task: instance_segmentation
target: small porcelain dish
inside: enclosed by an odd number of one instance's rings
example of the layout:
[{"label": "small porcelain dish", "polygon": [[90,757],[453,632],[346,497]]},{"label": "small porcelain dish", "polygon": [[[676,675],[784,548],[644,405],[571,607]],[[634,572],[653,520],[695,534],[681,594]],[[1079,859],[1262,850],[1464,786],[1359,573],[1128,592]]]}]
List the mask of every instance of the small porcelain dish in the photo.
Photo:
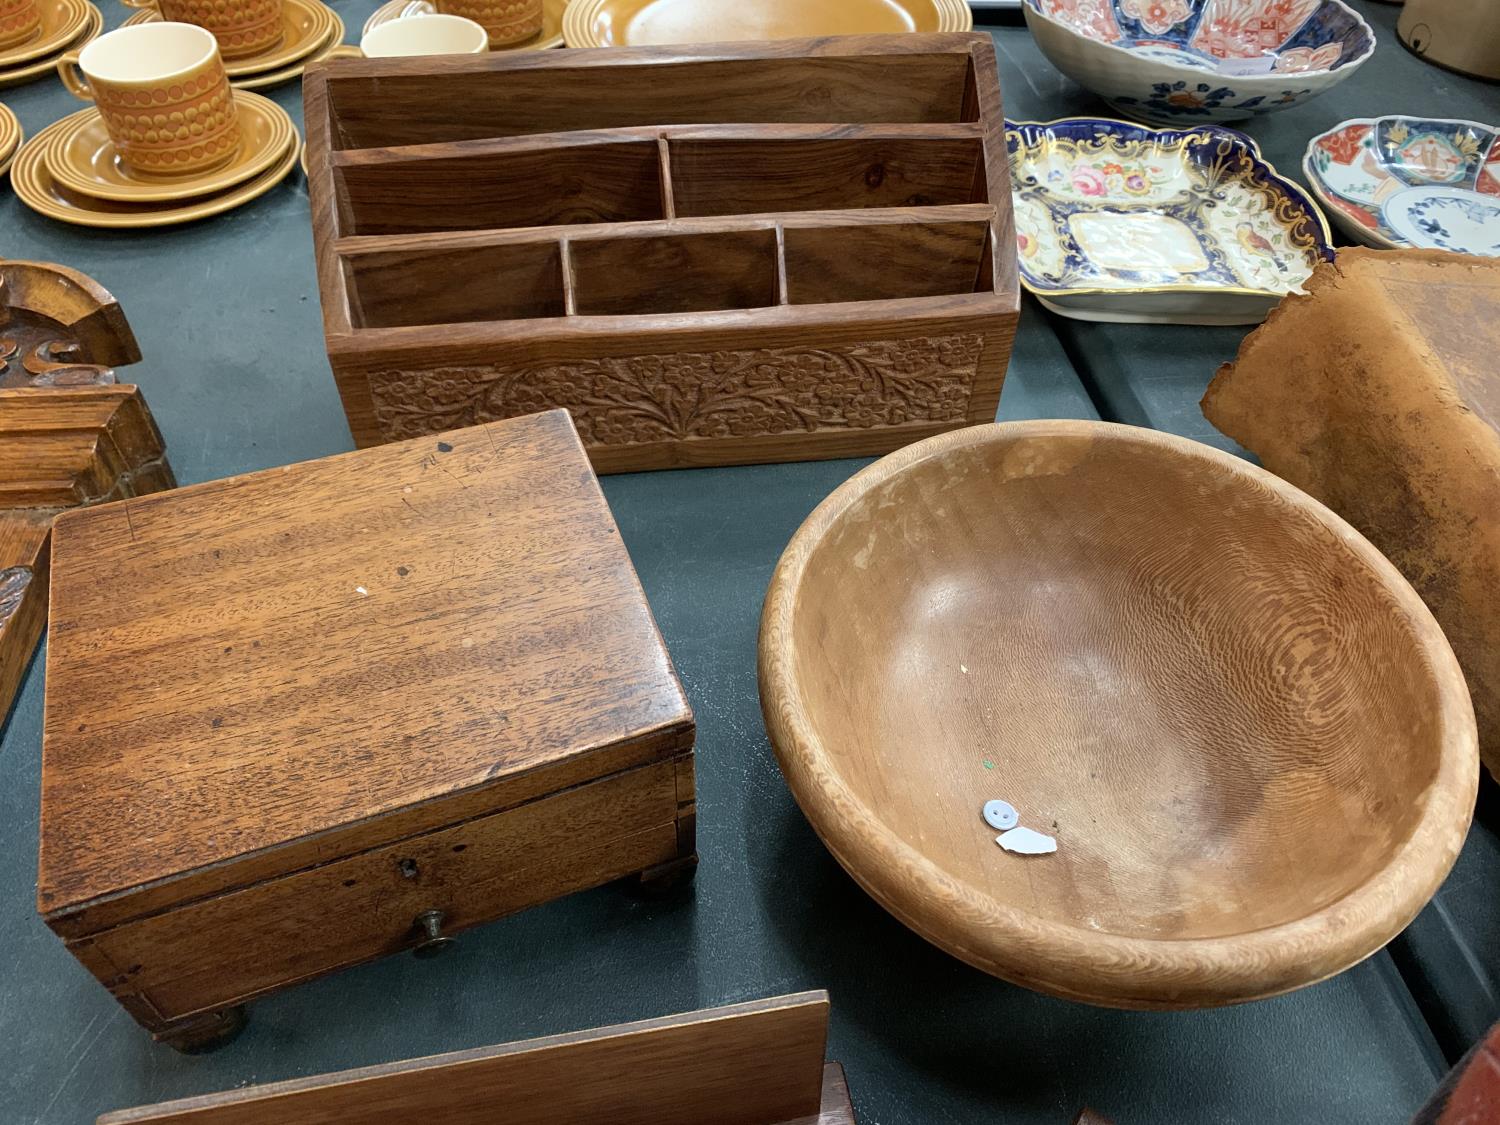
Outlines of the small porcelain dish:
[{"label": "small porcelain dish", "polygon": [[[1312,191],[1346,236],[1359,243],[1380,248],[1419,246],[1441,249],[1467,248],[1468,253],[1498,254],[1492,247],[1500,235],[1493,225],[1500,216],[1500,128],[1462,119],[1433,119],[1391,115],[1348,120],[1311,139],[1303,161],[1304,175]],[[1423,215],[1414,214],[1410,209],[1435,189],[1445,202],[1422,207]],[[1422,227],[1424,221],[1431,225],[1438,210],[1450,220],[1436,222],[1442,233]],[[1471,232],[1467,237],[1456,233],[1459,228]],[[1474,224],[1486,229],[1474,232]]]},{"label": "small porcelain dish", "polygon": [[[1458,663],[1432,614],[1399,571],[1350,525],[1312,497],[1243,459],[1173,435],[1103,422],[1040,421],[973,426],[911,444],[864,469],[822,501],[792,538],[770,580],[759,633],[759,686],[768,735],[793,795],[830,852],[868,893],[921,936],[979,969],[1045,993],[1121,1008],[1194,1008],[1246,1001],[1299,988],[1350,967],[1390,941],[1424,905],[1453,866],[1469,825],[1479,772],[1474,714]],[[997,796],[1014,806],[1021,825],[1056,839],[1053,853],[1008,853],[980,810]]]},{"label": "small porcelain dish", "polygon": [[1162,123],[1239,120],[1301,103],[1343,81],[1374,52],[1375,38],[1370,26],[1341,0],[1025,0],[1023,14],[1039,47],[1054,65],[1128,117]]},{"label": "small porcelain dish", "polygon": [[1328,227],[1313,201],[1260,157],[1256,143],[1237,131],[1208,125],[1186,130],[1160,130],[1100,118],[1070,118],[1046,123],[1006,122],[1020,281],[1046,307],[1062,315],[1087,320],[1158,323],[1242,324],[1259,322],[1286,293],[1297,290],[1319,260],[1332,257]]}]

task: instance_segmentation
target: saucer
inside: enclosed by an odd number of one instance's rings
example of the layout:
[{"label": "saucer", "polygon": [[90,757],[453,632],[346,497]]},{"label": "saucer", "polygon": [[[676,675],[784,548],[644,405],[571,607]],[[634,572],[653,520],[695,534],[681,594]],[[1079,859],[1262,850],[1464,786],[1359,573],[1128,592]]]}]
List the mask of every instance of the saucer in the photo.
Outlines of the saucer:
[{"label": "saucer", "polygon": [[[543,25],[541,31],[533,37],[492,49],[496,51],[539,50],[561,47],[565,43],[562,28],[563,14],[568,5],[568,0],[543,0]],[[405,9],[414,8],[428,12],[436,11],[438,7],[427,0],[390,0],[375,11],[368,19],[362,29],[362,35],[369,33],[373,28],[400,18]]]},{"label": "saucer", "polygon": [[39,132],[19,150],[11,167],[11,184],[20,201],[41,215],[75,225],[104,228],[149,228],[176,224],[216,215],[245,204],[272,190],[296,166],[299,145],[289,145],[279,162],[256,177],[224,193],[174,204],[135,204],[96,199],[69,191],[55,182],[47,168],[52,149],[69,117]]},{"label": "saucer", "polygon": [[57,58],[67,50],[80,48],[98,35],[103,29],[103,16],[95,5],[85,0],[85,20],[77,36],[71,40],[58,44],[56,50],[38,59],[24,63],[11,70],[0,65],[0,87],[15,86],[56,72]]},{"label": "saucer", "polygon": [[1387,199],[1381,209],[1382,220],[1399,236],[1414,246],[1480,256],[1500,257],[1500,198],[1457,187],[1420,186],[1404,189]]},{"label": "saucer", "polygon": [[301,77],[307,66],[325,59],[342,44],[346,29],[340,17],[329,9],[331,27],[323,41],[315,47],[311,54],[288,67],[279,70],[266,72],[232,81],[232,85],[241,90],[255,90],[267,88]]},{"label": "saucer", "polygon": [[46,55],[60,53],[83,30],[88,17],[88,5],[86,0],[44,0],[39,4],[41,17],[39,29],[27,40],[0,51],[0,72]]},{"label": "saucer", "polygon": [[4,175],[23,138],[23,133],[20,125],[13,112],[6,105],[0,104],[0,176]]},{"label": "saucer", "polygon": [[[234,85],[245,89],[245,80],[263,78],[268,72],[289,70],[294,64],[305,64],[309,56],[324,46],[337,23],[342,28],[342,23],[332,9],[318,0],[284,0],[284,36],[275,46],[256,55],[224,61],[225,70]],[[124,21],[122,27],[162,21],[161,13],[153,6],[138,11]]]},{"label": "saucer", "polygon": [[241,145],[226,165],[192,176],[169,177],[140,175],[122,164],[97,108],[71,115],[62,122],[48,157],[48,172],[61,187],[99,199],[139,203],[163,203],[205,196],[226,190],[257,175],[278,162],[296,138],[295,126],[286,111],[270,100],[248,91],[235,91],[235,106],[241,133]]}]

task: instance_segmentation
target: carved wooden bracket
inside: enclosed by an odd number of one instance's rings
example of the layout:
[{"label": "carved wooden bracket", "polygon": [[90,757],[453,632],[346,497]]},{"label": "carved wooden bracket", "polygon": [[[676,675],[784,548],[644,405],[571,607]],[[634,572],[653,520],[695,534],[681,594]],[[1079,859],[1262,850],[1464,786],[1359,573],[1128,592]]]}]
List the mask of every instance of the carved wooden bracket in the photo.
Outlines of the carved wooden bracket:
[{"label": "carved wooden bracket", "polygon": [[159,431],[137,387],[117,384],[115,369],[140,360],[138,344],[116,300],[94,280],[60,265],[0,259],[0,721],[4,718],[46,621],[50,528],[59,510],[157,491],[176,486]]}]

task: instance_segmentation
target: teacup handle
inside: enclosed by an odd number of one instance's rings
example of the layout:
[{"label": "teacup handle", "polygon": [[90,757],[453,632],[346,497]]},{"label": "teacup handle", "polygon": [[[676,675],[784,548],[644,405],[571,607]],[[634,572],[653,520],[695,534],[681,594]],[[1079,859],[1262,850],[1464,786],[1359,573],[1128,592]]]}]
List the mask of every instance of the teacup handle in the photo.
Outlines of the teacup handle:
[{"label": "teacup handle", "polygon": [[350,44],[339,44],[320,57],[324,60],[329,60],[343,58],[364,58],[363,52],[358,46]]},{"label": "teacup handle", "polygon": [[68,51],[58,58],[56,65],[57,72],[64,86],[75,96],[82,100],[93,101],[94,96],[78,65],[80,51]]}]

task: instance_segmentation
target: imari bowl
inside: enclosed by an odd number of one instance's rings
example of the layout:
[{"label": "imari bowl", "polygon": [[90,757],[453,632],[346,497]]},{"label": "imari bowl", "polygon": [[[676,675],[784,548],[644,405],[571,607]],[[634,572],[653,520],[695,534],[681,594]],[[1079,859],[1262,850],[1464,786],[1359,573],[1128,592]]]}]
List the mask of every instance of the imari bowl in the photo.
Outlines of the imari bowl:
[{"label": "imari bowl", "polygon": [[1366,22],[1341,0],[1024,0],[1025,17],[1039,47],[1054,65],[1128,117],[1167,124],[1238,120],[1296,105],[1330,88],[1354,72],[1374,51],[1374,34]]},{"label": "imari bowl", "polygon": [[1208,125],[1182,130],[1158,130],[1107,119],[1073,118],[1044,123],[1006,122],[1020,281],[1049,310],[1079,319],[1117,322],[1243,324],[1259,322],[1284,295],[1298,289],[1319,260],[1332,259],[1328,226],[1313,201],[1260,157],[1255,141],[1234,130]]},{"label": "imari bowl", "polygon": [[1353,240],[1380,248],[1424,247],[1463,250],[1470,253],[1500,254],[1494,246],[1500,235],[1493,224],[1500,220],[1500,129],[1467,120],[1428,119],[1394,115],[1377,118],[1348,120],[1311,140],[1302,164],[1308,184],[1344,233]]}]

